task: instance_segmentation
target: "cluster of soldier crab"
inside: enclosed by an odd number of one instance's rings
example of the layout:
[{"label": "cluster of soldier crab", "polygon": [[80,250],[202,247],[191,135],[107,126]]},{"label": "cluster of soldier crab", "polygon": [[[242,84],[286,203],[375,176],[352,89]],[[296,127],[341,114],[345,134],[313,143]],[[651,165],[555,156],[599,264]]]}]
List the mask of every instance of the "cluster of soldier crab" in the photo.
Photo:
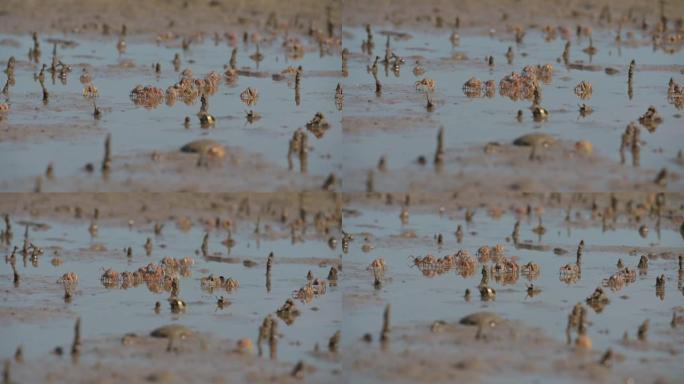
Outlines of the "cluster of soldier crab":
[{"label": "cluster of soldier crab", "polygon": [[[535,120],[542,121],[548,117],[548,111],[540,105],[541,98],[540,81],[547,84],[551,82],[553,73],[553,67],[550,63],[542,65],[526,65],[520,73],[513,72],[499,81],[499,92],[501,96],[509,97],[512,101],[525,100],[533,100],[532,112]],[[471,98],[477,98],[483,96],[490,98],[496,94],[496,82],[492,79],[484,81],[472,76],[464,83],[462,88],[465,95]],[[668,102],[681,109],[684,104],[684,88],[674,81],[674,79],[670,79],[668,86]],[[653,106],[639,119],[641,123],[652,131],[662,120]],[[574,87],[574,92],[580,99],[585,100],[591,97],[593,90],[592,83],[582,80]],[[436,83],[433,79],[423,78],[415,83],[416,89],[427,94],[435,91]],[[584,116],[592,112],[592,108],[582,103],[580,107],[580,113]]]},{"label": "cluster of soldier crab", "polygon": [[307,303],[311,302],[314,298],[325,294],[327,287],[327,282],[323,279],[314,277],[310,270],[307,275],[307,282],[304,286],[297,290],[293,292],[292,297],[303,302]]},{"label": "cluster of soldier crab", "polygon": [[[101,277],[102,284],[108,288],[120,287],[124,289],[146,283],[149,289],[154,292],[171,291],[170,301],[172,309],[179,312],[185,309],[185,303],[177,298],[179,286],[178,275],[189,276],[189,267],[195,263],[189,256],[178,260],[171,257],[164,257],[159,264],[151,263],[132,272],[125,271],[120,273],[110,268],[104,271]],[[294,299],[307,303],[311,302],[314,298],[325,294],[328,284],[336,286],[338,275],[338,268],[334,266],[330,268],[327,280],[314,277],[311,271],[307,274],[307,284],[292,293],[292,298],[288,298],[284,304],[275,313],[287,323],[291,324],[300,313],[295,304]],[[232,292],[239,288],[240,284],[238,280],[232,277],[216,276],[211,274],[200,279],[202,289],[211,293],[217,288]],[[67,272],[57,282],[65,286],[65,300],[69,300],[78,281],[78,275],[74,272]],[[221,309],[231,303],[221,296],[216,304]],[[156,303],[155,312],[159,311],[160,304]]]},{"label": "cluster of soldier crab", "polygon": [[671,78],[668,85],[668,102],[673,105],[678,109],[684,108],[684,86],[680,85]]},{"label": "cluster of soldier crab", "polygon": [[[455,269],[462,277],[469,277],[474,274],[478,263],[482,263],[482,280],[479,286],[480,293],[483,300],[489,300],[495,297],[496,291],[488,286],[490,273],[496,281],[505,284],[513,284],[517,281],[521,273],[531,281],[537,278],[541,269],[538,263],[532,262],[520,266],[517,261],[517,257],[504,257],[505,248],[500,243],[493,247],[484,246],[477,250],[478,258],[473,257],[467,250],[459,250],[456,254],[439,257],[429,254],[422,257],[411,257],[412,265],[418,267],[425,277],[433,277]],[[373,273],[374,279],[374,284],[376,288],[381,286],[387,266],[383,258],[377,258],[371,262],[367,269]],[[539,291],[533,285],[527,288],[535,294]],[[469,301],[470,291],[466,290],[466,299]],[[488,270],[486,264],[493,262]]]},{"label": "cluster of soldier crab", "polygon": [[[484,246],[479,248],[477,252],[477,259],[466,250],[460,250],[455,254],[439,257],[429,254],[422,257],[411,257],[411,264],[416,267],[427,277],[433,277],[454,270],[464,277],[473,276],[479,261],[482,265],[482,281],[478,287],[484,301],[495,298],[496,291],[488,286],[490,275],[496,281],[502,284],[515,284],[522,273],[529,281],[535,280],[539,275],[541,268],[538,263],[532,262],[519,266],[516,256],[508,257],[504,256],[504,245],[498,244],[494,247]],[[648,257],[642,254],[636,269],[623,266],[622,259],[617,263],[618,271],[602,281],[602,286],[617,291],[636,280],[637,270],[641,274],[645,274],[648,268]],[[560,280],[568,284],[576,282],[581,278],[581,270],[582,256],[584,249],[584,241],[580,241],[577,251],[577,259],[575,263],[566,264],[560,267]],[[593,294],[586,299],[587,304],[598,312],[610,302],[602,287],[598,287]],[[384,259],[380,257],[372,261],[366,269],[373,273],[376,287],[381,285],[387,266]],[[664,295],[664,276],[659,276],[656,280],[656,294],[662,299]],[[540,289],[532,284],[527,286],[527,292],[530,297],[540,293]],[[466,299],[470,298],[470,291],[466,290]],[[494,263],[488,269],[486,265],[490,261]]]},{"label": "cluster of soldier crab", "polygon": [[[477,268],[478,262],[484,265],[493,262],[489,269],[489,273],[496,279],[508,283],[516,282],[521,272],[525,276],[530,280],[534,280],[538,276],[540,269],[539,264],[532,262],[520,266],[517,261],[517,257],[507,257],[504,255],[505,251],[504,245],[498,244],[493,247],[485,246],[480,247],[477,251],[477,259],[470,254],[467,250],[460,250],[456,253],[452,255],[446,255],[440,258],[430,254],[425,256],[412,258],[412,264],[420,269],[425,276],[430,277],[445,273],[451,270],[456,270],[464,277],[472,276]],[[373,268],[378,263],[374,262],[369,268]]]},{"label": "cluster of soldier crab", "polygon": [[216,72],[212,71],[203,78],[194,78],[192,70],[186,69],[181,72],[180,79],[178,82],[170,86],[164,91],[160,88],[153,86],[146,86],[138,85],[131,91],[130,96],[135,104],[150,108],[154,108],[160,104],[165,100],[167,105],[172,106],[178,98],[188,104],[192,104],[199,95],[210,95],[216,92],[221,76]]},{"label": "cluster of soldier crab", "polygon": [[[540,85],[540,81],[548,84],[551,80],[554,67],[550,64],[542,65],[529,65],[524,67],[521,73],[513,72],[499,81],[499,91],[500,95],[509,97],[512,101],[533,99],[535,90]],[[488,97],[493,97],[496,89],[496,84],[494,80],[481,81],[473,76],[464,83],[463,88],[464,94],[469,97],[479,97],[483,94]]]},{"label": "cluster of soldier crab", "polygon": [[209,275],[200,279],[202,289],[203,289],[211,293],[217,288],[224,289],[229,292],[232,292],[238,288],[240,284],[238,280],[231,277],[225,278],[227,277],[221,276],[217,277],[212,274]]},{"label": "cluster of soldier crab", "polygon": [[287,299],[283,305],[276,310],[276,315],[288,325],[292,324],[296,318],[300,315],[300,310],[296,307],[295,300],[298,300],[303,303],[310,303],[313,299],[326,293],[328,283],[332,286],[336,285],[338,270],[334,265],[330,270],[328,275],[327,282],[323,279],[314,277],[311,271],[308,272],[307,277],[307,283],[302,287],[292,293],[292,297]]},{"label": "cluster of soldier crab", "polygon": [[125,271],[121,273],[110,268],[105,270],[101,277],[101,281],[104,286],[108,288],[112,288],[119,287],[123,289],[131,287],[135,287],[143,283],[147,284],[148,287],[152,292],[171,291],[174,279],[177,279],[178,275],[184,276],[188,276],[190,272],[189,269],[194,263],[193,259],[189,257],[178,259],[166,256],[162,259],[159,264],[151,263],[134,271]]}]

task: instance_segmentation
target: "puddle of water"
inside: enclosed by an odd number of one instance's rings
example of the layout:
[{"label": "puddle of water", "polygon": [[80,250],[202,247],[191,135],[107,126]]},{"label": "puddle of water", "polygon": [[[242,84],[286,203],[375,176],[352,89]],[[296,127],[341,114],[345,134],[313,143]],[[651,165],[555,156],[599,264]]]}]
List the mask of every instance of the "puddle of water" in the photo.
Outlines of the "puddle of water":
[{"label": "puddle of water", "polygon": [[[577,302],[585,303],[586,299],[602,281],[617,271],[616,264],[621,258],[627,266],[635,268],[641,253],[635,255],[611,250],[592,251],[591,246],[660,247],[682,247],[681,235],[674,230],[662,229],[659,239],[652,233],[644,240],[633,230],[619,229],[603,233],[601,228],[565,228],[562,211],[546,212],[544,221],[547,231],[542,239],[544,244],[569,250],[568,254],[559,257],[551,251],[517,249],[505,240],[511,233],[516,218],[506,215],[497,220],[476,215],[473,224],[466,225],[464,219],[425,213],[411,213],[408,224],[402,226],[396,211],[364,208],[359,216],[344,217],[345,231],[356,236],[345,259],[344,296],[351,295],[344,312],[343,345],[357,344],[365,333],[371,332],[374,337],[379,333],[385,303],[392,303],[392,325],[426,327],[437,319],[453,322],[475,311],[488,310],[541,329],[548,335],[564,342],[567,316]],[[650,319],[649,342],[668,342],[668,337],[659,333],[658,329],[669,329],[673,308],[684,304],[676,259],[649,260],[648,274],[637,276],[636,281],[615,292],[604,288],[611,301],[598,315],[591,307],[588,312],[589,330],[596,351],[611,347],[626,355],[628,361],[637,362],[641,358],[662,357],[670,353],[653,350],[641,351],[624,348],[619,344],[625,330],[633,340],[636,336],[636,329],[646,319]],[[507,256],[519,256],[519,266],[533,260],[541,266],[541,274],[531,282],[523,275],[513,284],[503,284],[490,277],[490,284],[497,292],[496,300],[488,302],[481,301],[477,287],[481,277],[479,263],[471,277],[463,277],[453,270],[431,278],[423,276],[419,269],[411,265],[410,257],[432,254],[440,257],[464,249],[475,255],[478,247],[493,244],[505,244]],[[581,279],[572,285],[559,280],[559,269],[562,265],[575,262],[576,246],[583,239],[587,245],[583,258]],[[374,289],[372,273],[365,269],[376,257],[384,257],[388,267],[385,277],[389,280],[378,290]],[[538,239],[531,229],[538,224],[521,220],[520,241],[537,243]],[[664,300],[657,298],[655,292],[655,277],[665,273],[667,279]],[[368,253],[361,252],[365,232],[371,235],[376,249]],[[527,297],[526,286],[529,282],[541,288],[543,292],[531,298]],[[391,238],[407,230],[414,230],[418,236],[414,239]],[[454,233],[459,223],[465,232],[462,243],[457,243]],[[439,233],[444,234],[444,244],[439,248],[433,236]],[[399,342],[391,346],[398,351],[410,347]],[[471,290],[470,302],[463,299],[466,288]]]},{"label": "puddle of water", "polygon": [[[543,131],[561,139],[574,141],[584,139],[591,141],[596,154],[618,162],[620,138],[629,122],[635,121],[653,104],[665,120],[653,134],[641,126],[642,136],[646,143],[641,152],[641,166],[647,168],[671,167],[673,159],[682,147],[681,112],[667,102],[667,87],[671,77],[681,82],[680,66],[684,61],[684,52],[680,50],[672,54],[652,50],[651,45],[616,47],[612,31],[594,32],[593,41],[599,52],[590,60],[592,64],[618,69],[620,73],[609,77],[603,70],[593,72],[568,69],[556,60],[562,55],[565,41],[558,39],[547,43],[538,31],[528,31],[523,44],[518,45],[510,38],[462,35],[459,46],[453,48],[446,33],[413,33],[411,40],[391,40],[393,52],[407,59],[398,78],[380,62],[378,76],[383,86],[382,98],[376,98],[373,76],[365,68],[373,63],[371,56],[360,54],[365,32],[362,28],[345,28],[344,46],[358,55],[349,59],[349,77],[344,80],[347,100],[344,117],[410,117],[423,118],[432,124],[409,124],[403,128],[389,132],[372,129],[361,129],[345,135],[343,160],[346,170],[368,169],[376,166],[379,156],[385,154],[390,167],[400,169],[410,167],[419,155],[430,155],[434,152],[436,129],[425,130],[425,126],[444,126],[446,151],[459,151],[474,147],[481,148],[489,141],[510,142],[518,136],[534,131]],[[513,72],[520,72],[524,66],[551,63],[555,69],[551,84],[542,84],[542,105],[550,111],[547,122],[535,123],[529,110],[532,101],[512,101],[498,93],[499,80]],[[493,78],[497,85],[496,96],[468,99],[461,87],[473,75],[483,81]],[[437,83],[434,99],[437,105],[432,114],[425,111],[425,100],[415,89],[413,83],[423,77],[434,79]],[[573,37],[570,62],[580,60],[589,64],[589,56],[582,51],[588,44],[588,38],[577,42]],[[580,100],[574,93],[574,88],[582,79],[593,83],[593,94],[589,100]],[[627,93],[627,66],[633,58],[638,63],[633,85],[634,97],[630,100]],[[384,56],[385,38],[375,30],[376,46],[373,55]],[[413,75],[415,56],[422,56],[421,62],[427,73],[419,77]],[[583,103],[591,106],[595,112],[583,118],[579,116],[578,105]],[[510,45],[517,54],[512,64],[507,64],[505,54]],[[455,52],[466,53],[467,61],[455,61],[450,59]],[[495,68],[489,68],[484,59],[491,54],[495,57]],[[518,109],[524,112],[524,122],[518,123],[515,118]],[[678,70],[651,70],[656,66],[675,66]]]},{"label": "puddle of water", "polygon": [[[44,356],[58,345],[69,347],[73,336],[73,320],[77,315],[82,318],[84,340],[111,336],[118,337],[129,332],[144,334],[159,326],[171,323],[180,323],[202,332],[233,340],[246,337],[256,340],[259,326],[266,315],[272,313],[305,284],[307,271],[311,270],[316,277],[326,278],[330,266],[319,266],[318,262],[294,262],[293,258],[338,258],[337,252],[330,249],[325,241],[307,239],[303,242],[292,244],[289,238],[272,240],[252,237],[250,229],[242,228],[234,233],[235,245],[231,250],[230,256],[255,260],[260,264],[248,269],[240,263],[226,263],[207,260],[196,254],[204,232],[196,225],[186,233],[168,225],[161,236],[136,229],[100,226],[97,238],[91,239],[86,224],[67,224],[47,221],[51,228],[46,231],[31,231],[30,238],[33,243],[46,249],[37,266],[23,266],[20,255],[17,265],[21,278],[20,289],[31,290],[29,294],[7,294],[2,304],[7,307],[52,308],[65,309],[74,314],[67,316],[60,314],[53,318],[4,325],[1,334],[0,354],[10,356],[18,345],[22,345],[27,356]],[[330,285],[325,293],[307,304],[295,301],[302,314],[289,326],[280,320],[279,330],[283,335],[278,346],[279,359],[294,362],[307,356],[318,342],[324,349],[328,340],[341,326],[341,290]],[[190,255],[195,260],[190,277],[180,277],[180,296],[188,305],[186,312],[177,315],[171,314],[167,301],[169,292],[153,293],[144,284],[126,289],[104,287],[99,278],[107,267],[120,272],[135,270],[152,262],[157,263],[165,256],[180,258]],[[220,288],[211,293],[201,289],[200,278],[211,274],[239,279],[240,287],[231,294]],[[64,304],[62,286],[56,283],[57,276],[70,271],[79,274],[77,293],[70,304]],[[226,247],[221,244],[227,234],[216,231],[210,235],[209,254],[219,252],[226,256]],[[265,264],[267,254],[275,251],[270,293],[266,289]],[[0,287],[7,292],[14,290],[11,273],[4,269]],[[59,247],[63,264],[56,267],[49,262],[55,251],[49,247]],[[155,241],[152,256],[145,256],[143,245],[149,236]],[[222,310],[216,308],[216,299],[221,295],[233,303]],[[108,251],[96,253],[86,250],[94,243],[106,244]],[[123,250],[129,246],[133,246],[133,258],[129,262]],[[153,307],[158,300],[162,305],[160,314],[154,314]],[[35,285],[47,287],[35,292]],[[15,245],[24,240],[15,238]]]},{"label": "puddle of water", "polygon": [[[155,86],[165,89],[179,80],[179,72],[174,71],[171,61],[176,53],[181,54],[183,63],[180,69],[191,68],[196,78],[215,71],[222,75],[229,60],[231,48],[224,43],[217,46],[210,39],[193,45],[186,53],[176,46],[136,41],[129,42],[126,53],[121,56],[117,53],[114,40],[79,40],[76,48],[58,49],[59,59],[73,67],[66,84],[52,82],[47,73],[46,86],[50,93],[50,103],[43,106],[41,86],[32,78],[41,68],[26,61],[26,52],[32,44],[30,36],[10,37],[20,42],[20,47],[3,46],[1,59],[6,60],[12,55],[18,60],[15,72],[16,82],[10,93],[11,111],[2,125],[46,124],[47,132],[52,124],[82,125],[95,126],[98,134],[82,134],[78,131],[66,138],[55,140],[29,140],[18,143],[10,141],[0,142],[0,184],[6,190],[13,190],[11,181],[20,178],[32,178],[43,173],[49,162],[54,162],[58,176],[82,176],[82,167],[89,162],[100,164],[105,133],[112,133],[113,156],[126,156],[155,151],[176,151],[182,145],[199,137],[211,138],[230,147],[240,147],[249,153],[260,154],[263,159],[279,168],[287,168],[288,143],[295,129],[302,127],[318,112],[323,112],[331,126],[324,137],[317,139],[310,135],[309,174],[326,175],[340,167],[337,152],[341,138],[339,123],[342,114],[335,108],[334,98],[339,62],[337,55],[320,56],[318,52],[309,52],[299,61],[290,60],[277,41],[260,47],[265,57],[257,69],[270,73],[267,78],[241,76],[234,86],[226,84],[223,75],[217,92],[209,98],[209,111],[218,119],[213,129],[201,129],[197,115],[199,108],[199,98],[190,106],[178,100],[172,108],[164,104],[152,109],[137,107],[129,98],[130,91],[138,84]],[[92,103],[81,96],[83,86],[78,79],[85,64],[89,69],[99,93],[97,103],[105,112],[100,121],[92,119]],[[303,66],[305,72],[301,82],[301,103],[297,107],[293,82],[271,80],[270,74],[277,73],[290,66]],[[255,63],[248,57],[255,52],[254,44],[238,46],[237,67],[256,69]],[[248,86],[258,89],[260,95],[256,105],[248,107],[241,102],[239,95]],[[250,108],[261,115],[261,119],[250,125],[244,116]],[[136,67],[131,69],[118,68],[119,60],[134,60]],[[157,78],[151,65],[161,62],[162,72]],[[191,119],[191,129],[184,129],[183,120],[188,115]],[[43,53],[42,62],[49,62],[51,52]],[[49,44],[43,42],[46,51]],[[0,39],[11,36],[0,35]]]}]

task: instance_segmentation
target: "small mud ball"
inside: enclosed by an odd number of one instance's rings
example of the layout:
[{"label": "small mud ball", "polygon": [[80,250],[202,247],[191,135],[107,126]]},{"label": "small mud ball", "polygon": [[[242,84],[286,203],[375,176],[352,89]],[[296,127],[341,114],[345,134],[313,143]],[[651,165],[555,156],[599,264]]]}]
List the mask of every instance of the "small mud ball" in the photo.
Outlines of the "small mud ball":
[{"label": "small mud ball", "polygon": [[575,143],[575,149],[578,153],[582,154],[589,155],[593,152],[593,146],[591,142],[587,140],[580,140]]},{"label": "small mud ball", "polygon": [[251,353],[253,350],[253,343],[251,339],[249,338],[243,338],[239,340],[238,341],[236,345],[236,351],[242,353]]}]

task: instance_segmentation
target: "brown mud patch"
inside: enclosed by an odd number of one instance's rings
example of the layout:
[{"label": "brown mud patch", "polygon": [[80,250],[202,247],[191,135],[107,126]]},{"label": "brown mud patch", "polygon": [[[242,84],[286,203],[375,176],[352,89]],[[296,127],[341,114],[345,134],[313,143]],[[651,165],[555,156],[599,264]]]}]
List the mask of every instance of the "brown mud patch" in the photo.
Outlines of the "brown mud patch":
[{"label": "brown mud patch", "polygon": [[49,140],[66,139],[101,133],[101,129],[95,125],[82,123],[76,124],[6,124],[0,123],[0,142],[10,141],[19,143],[30,142],[41,142]]},{"label": "brown mud patch", "polygon": [[281,2],[269,0],[246,1],[242,0],[192,1],[179,0],[167,1],[155,0],[142,3],[134,0],[126,0],[113,2],[105,0],[83,1],[61,1],[58,6],[49,5],[39,0],[11,0],[3,2],[0,8],[0,33],[28,33],[33,31],[48,32],[70,32],[86,34],[101,34],[103,24],[108,24],[111,28],[111,33],[117,32],[122,24],[126,24],[132,34],[154,34],[164,31],[179,34],[190,31],[195,32],[199,26],[206,31],[223,31],[226,25],[240,25],[253,28],[259,26],[258,17],[267,17],[269,13],[275,12],[280,16],[289,18],[301,14],[301,20],[315,18],[324,13],[327,5],[332,6],[334,13],[339,21],[340,3],[308,0],[298,0],[296,6],[284,6]]},{"label": "brown mud patch", "polygon": [[547,336],[542,330],[516,322],[507,321],[499,325],[478,330],[477,326],[463,325],[451,321],[440,322],[438,327],[426,325],[411,327],[393,327],[391,339],[384,345],[368,344],[363,341],[355,341],[344,356],[344,364],[351,369],[350,377],[354,380],[369,381],[416,382],[447,382],[460,381],[475,382],[496,380],[563,379],[574,381],[620,383],[629,378],[639,381],[659,377],[663,379],[677,379],[658,373],[662,367],[675,365],[676,358],[633,365],[625,364],[623,355],[617,352],[611,368],[599,363],[603,351],[588,351],[570,347]]},{"label": "brown mud patch", "polygon": [[[584,23],[591,22],[600,25],[599,21],[594,19],[603,6],[608,6],[614,14],[626,14],[631,8],[635,13],[647,15],[651,18],[658,18],[658,8],[639,0],[630,0],[618,2],[606,0],[587,2],[582,1],[540,0],[521,1],[511,0],[470,0],[460,1],[438,0],[421,3],[412,2],[408,0],[370,2],[357,0],[345,1],[342,12],[342,23],[346,26],[362,26],[366,24],[392,24],[403,28],[426,29],[433,29],[437,22],[437,16],[443,20],[443,28],[447,28],[458,16],[462,28],[502,28],[502,16],[506,15],[505,21],[522,25],[534,25],[571,20]],[[668,10],[676,14],[682,14],[684,7],[683,3],[673,2],[667,4]]]},{"label": "brown mud patch", "polygon": [[[493,153],[486,153],[482,147],[471,148],[464,151],[445,150],[445,165],[441,167],[432,164],[432,153],[426,151],[423,157],[428,162],[424,165],[418,164],[418,159],[414,160],[414,165],[403,169],[392,169],[374,174],[374,192],[385,192],[406,191],[406,193],[434,193],[438,194],[448,191],[463,193],[478,193],[478,191],[500,191],[503,195],[506,191],[541,192],[581,192],[638,190],[643,192],[678,191],[684,187],[684,182],[678,172],[670,172],[666,188],[654,182],[659,171],[618,164],[597,154],[589,155],[578,153],[573,142],[564,141],[547,148],[533,149],[529,147],[519,147],[504,143],[495,143]],[[367,171],[351,171],[346,174],[345,192],[358,192],[366,183]],[[573,172],[568,172],[568,161],[573,163]]]},{"label": "brown mud patch", "polygon": [[[19,382],[70,382],[85,381],[138,383],[151,382],[176,383],[199,382],[227,383],[232,382],[259,382],[300,383],[302,379],[291,375],[296,364],[271,360],[267,357],[256,357],[256,350],[242,352],[236,351],[236,340],[221,339],[205,333],[194,333],[186,338],[173,341],[172,351],[168,351],[169,341],[144,335],[130,334],[123,337],[99,339],[92,340],[85,336],[80,361],[75,365],[69,357],[47,357],[36,359],[29,359],[20,364],[11,364],[12,380]],[[339,375],[339,370],[318,369],[309,366],[300,374],[307,382],[320,382],[327,381]]]},{"label": "brown mud patch", "polygon": [[[121,224],[128,224],[128,220],[133,220],[134,225],[148,223],[152,221],[183,218],[213,220],[218,212],[235,215],[245,220],[260,217],[278,219],[285,212],[293,215],[299,210],[312,213],[318,211],[335,212],[337,203],[335,194],[326,192],[307,192],[272,194],[262,193],[203,193],[199,194],[179,192],[159,193],[144,193],[55,193],[29,194],[19,193],[15,194],[7,193],[0,194],[0,211],[12,215],[28,214],[35,217],[58,219],[64,221],[78,220],[77,215],[80,210],[84,219],[92,218],[93,212],[97,209],[99,213],[99,220],[109,221]],[[243,208],[250,207],[248,211]]]}]

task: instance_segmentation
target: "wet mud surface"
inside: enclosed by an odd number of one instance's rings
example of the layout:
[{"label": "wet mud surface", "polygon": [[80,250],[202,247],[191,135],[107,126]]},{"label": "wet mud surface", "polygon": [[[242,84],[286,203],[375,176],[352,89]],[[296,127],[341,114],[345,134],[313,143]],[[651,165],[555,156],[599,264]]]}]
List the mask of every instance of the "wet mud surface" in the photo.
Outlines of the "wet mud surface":
[{"label": "wet mud surface", "polygon": [[[33,59],[26,57],[26,51],[35,47],[30,35],[3,35],[2,65],[6,67],[11,56],[15,58],[13,81],[5,96],[9,110],[0,121],[0,146],[2,150],[2,189],[6,192],[32,191],[37,183],[36,178],[46,178],[39,190],[62,192],[89,191],[169,191],[193,189],[203,191],[259,191],[319,189],[327,175],[341,170],[336,143],[341,142],[340,112],[335,105],[335,89],[340,77],[338,70],[339,39],[311,35],[301,26],[288,28],[289,37],[283,39],[277,26],[271,33],[243,40],[237,30],[223,34],[196,33],[191,36],[169,33],[163,36],[137,35],[126,37],[113,31],[111,36],[93,36],[83,39],[78,34],[55,41],[50,35],[37,37],[42,56]],[[288,162],[288,144],[295,130],[304,129],[319,111],[329,124],[323,134],[308,141],[304,164]],[[225,147],[225,157],[204,161],[200,156],[180,154],[181,146],[198,139],[209,139]],[[183,78],[188,83],[206,79],[210,73],[216,82],[206,94],[206,108],[197,89],[170,92]],[[106,135],[111,135],[111,171],[104,180],[98,173],[83,170],[90,164],[96,171],[101,167]],[[134,98],[131,92],[139,85],[157,87],[163,93],[157,100]],[[54,72],[49,71],[52,58],[70,69],[61,79],[61,66]],[[49,96],[44,100],[40,79],[41,63],[46,63],[44,87]],[[256,90],[255,100],[242,100],[241,94],[248,88]],[[96,96],[83,96],[89,84],[96,88]],[[45,171],[51,163],[54,177],[46,177]],[[203,123],[202,115],[211,115],[211,124]],[[100,108],[100,115],[94,116],[94,107]],[[261,180],[248,180],[257,174]],[[84,84],[84,73],[91,79]]]},{"label": "wet mud surface", "polygon": [[[351,205],[345,217],[345,230],[354,237],[345,265],[344,324],[345,344],[352,352],[342,356],[352,381],[369,382],[388,380],[405,382],[426,380],[448,382],[460,376],[475,382],[504,382],[508,380],[564,382],[621,382],[627,378],[650,381],[660,377],[667,382],[678,378],[681,330],[672,326],[673,312],[678,320],[682,309],[681,275],[677,271],[678,256],[683,252],[680,228],[660,229],[660,236],[651,230],[645,238],[639,235],[638,225],[623,214],[603,228],[602,219],[586,207],[609,196],[592,195],[585,200],[563,194],[567,200],[560,204],[541,198],[529,198],[533,213],[541,206],[545,234],[539,236],[537,215],[527,216],[525,207],[515,203],[501,207],[490,203],[475,204],[470,198],[429,200],[418,197],[411,206],[402,208],[400,203],[380,208],[368,201]],[[567,316],[577,302],[585,306],[592,348],[577,347],[575,334],[566,345]],[[440,258],[466,251],[475,262],[472,267],[416,264],[416,259],[431,255]],[[503,246],[502,257],[515,261],[520,271],[499,273],[495,261],[483,259],[481,247],[498,245]],[[506,319],[505,325],[478,327],[459,324],[461,317],[486,310]],[[640,271],[634,281],[613,289],[605,284],[617,270],[618,259],[628,268]],[[577,245],[583,240],[585,244],[579,279],[567,279],[558,272],[564,265],[574,262]],[[391,333],[386,342],[380,342],[383,306],[391,304]],[[598,286],[603,289],[610,303],[590,307],[586,300]],[[368,267],[377,258],[384,258],[385,268],[379,284],[374,282],[375,272]],[[488,286],[496,292],[492,299],[480,294],[483,266],[489,275]],[[648,317],[652,331],[646,341],[637,340],[636,329]],[[655,279],[665,274],[665,296],[657,296]],[[599,362],[609,348],[616,357],[611,362],[612,369]],[[649,259],[647,272],[636,267],[642,254]],[[514,243],[511,235],[516,222],[520,224],[518,243]],[[564,203],[577,207],[567,221]],[[523,267],[529,263],[537,264],[539,272],[531,273]],[[407,220],[403,225],[399,215],[406,208]],[[468,223],[465,212],[473,212],[472,219]]]},{"label": "wet mud surface", "polygon": [[298,1],[288,5],[268,0],[156,1],[7,1],[0,4],[0,250],[4,256],[0,274],[0,349],[4,383],[61,382],[192,382],[347,383],[419,382],[678,383],[684,375],[684,203],[682,111],[684,80],[682,2],[486,1]]},{"label": "wet mud surface", "polygon": [[[375,31],[376,46],[374,52],[363,54],[360,50],[367,38],[365,29],[345,28],[344,46],[349,50],[349,77],[345,78],[346,100],[343,122],[345,146],[343,160],[348,190],[363,190],[367,172],[377,168],[376,189],[380,191],[402,191],[414,185],[430,185],[436,189],[451,190],[473,182],[486,183],[494,179],[503,189],[520,180],[522,190],[574,191],[614,191],[637,187],[653,189],[652,183],[661,169],[670,169],[667,185],[674,191],[682,189],[678,153],[681,149],[681,110],[667,103],[669,78],[681,76],[681,67],[669,65],[683,61],[680,48],[671,53],[660,50],[653,52],[646,35],[633,37],[634,43],[615,42],[613,31],[594,32],[591,39],[598,52],[590,56],[582,51],[589,43],[589,38],[573,40],[567,66],[560,60],[566,40],[536,31],[528,32],[519,44],[511,31],[498,31],[488,37],[464,30],[455,45],[450,41],[451,31],[418,32],[407,37]],[[549,114],[543,119],[535,119],[533,97],[511,93],[500,86],[506,77],[527,67],[547,64],[552,68],[548,76],[539,81],[540,104]],[[666,116],[656,129],[641,128],[643,141],[635,160],[627,154],[623,164],[620,156],[621,134],[630,122],[637,121],[652,104]],[[555,140],[553,144],[535,149],[513,146],[514,139],[530,133],[542,133]],[[472,77],[484,81],[493,80],[493,92],[464,90],[463,85]],[[422,79],[434,80],[434,91],[429,92],[434,108],[426,109],[425,95],[414,84]],[[583,100],[573,93],[576,84],[584,80],[596,84],[590,98]],[[637,64],[630,96],[627,76],[629,61],[640,56],[643,67]],[[443,132],[442,162],[438,168],[432,165],[440,128]],[[404,64],[383,63],[388,36],[391,52],[404,60]],[[382,87],[381,94],[376,91],[372,67],[375,57],[379,57],[377,78]],[[583,104],[592,108],[591,114],[577,110]],[[593,71],[577,69],[578,65],[597,66]],[[515,53],[509,63],[506,55],[508,47]],[[579,141],[589,141],[590,148],[576,146]],[[386,162],[383,170],[376,166],[382,156]],[[604,68],[616,69],[619,73],[612,75],[605,73]],[[575,172],[558,172],[567,169],[569,162]],[[485,58],[491,56],[495,65],[488,65]],[[424,73],[414,75],[416,66]],[[466,180],[453,181],[455,175]]]},{"label": "wet mud surface", "polygon": [[[19,239],[27,229],[30,252],[24,257],[22,249],[11,251],[19,278],[18,282],[3,272],[4,287],[2,319],[4,332],[3,355],[13,354],[19,344],[26,361],[43,360],[50,377],[58,381],[68,381],[77,374],[92,380],[99,377],[115,380],[144,380],[147,375],[158,374],[174,383],[187,380],[200,365],[213,366],[206,357],[211,356],[214,361],[233,360],[236,380],[268,381],[280,375],[287,381],[294,366],[302,359],[316,363],[325,376],[339,374],[340,365],[335,354],[328,351],[328,341],[341,326],[341,292],[333,280],[328,286],[327,276],[331,267],[340,268],[339,255],[328,244],[326,215],[334,203],[324,196],[301,197],[300,211],[320,214],[317,227],[290,229],[287,219],[290,205],[288,198],[215,196],[185,194],[176,198],[183,201],[203,200],[205,209],[195,206],[190,209],[159,210],[159,205],[174,204],[167,196],[139,198],[143,205],[149,203],[151,212],[124,213],[131,200],[106,194],[97,205],[98,217],[92,212],[76,217],[88,195],[73,206],[59,195],[49,195],[33,203],[33,214],[17,213],[17,217],[29,215],[27,220],[9,220]],[[283,320],[273,315],[280,324],[276,345],[263,342],[258,348],[256,336],[263,319],[306,286],[309,271],[327,285],[327,289],[314,296],[298,299],[294,303],[300,315]],[[76,315],[82,320],[83,348],[80,370],[62,369],[69,356],[48,358],[57,346],[68,352],[72,337],[73,319]],[[166,352],[167,343],[156,342],[146,337],[154,328],[168,324],[184,325],[197,334],[194,341],[178,340],[171,354]],[[43,380],[45,374],[17,368],[14,376],[23,381]],[[206,279],[210,276],[236,279],[237,287],[211,286]],[[60,277],[71,271],[78,276],[68,299]],[[125,276],[126,271],[149,271],[163,265],[162,275]],[[223,212],[234,211],[234,218],[217,220],[213,212],[221,206]],[[253,339],[250,348],[238,349],[238,339]],[[184,301],[183,310],[176,310],[170,296]],[[141,355],[159,365],[137,364]],[[274,361],[256,359],[257,351],[263,349],[263,354]],[[201,380],[222,376],[215,370]],[[19,199],[3,199],[6,208]],[[178,285],[178,293],[171,294],[174,279]],[[108,366],[105,373],[94,368],[102,365]],[[111,280],[112,270],[120,274]],[[130,365],[133,370],[119,371]],[[181,262],[184,267],[172,267]],[[268,262],[270,252],[274,260]],[[178,368],[167,369],[170,364]]]}]

